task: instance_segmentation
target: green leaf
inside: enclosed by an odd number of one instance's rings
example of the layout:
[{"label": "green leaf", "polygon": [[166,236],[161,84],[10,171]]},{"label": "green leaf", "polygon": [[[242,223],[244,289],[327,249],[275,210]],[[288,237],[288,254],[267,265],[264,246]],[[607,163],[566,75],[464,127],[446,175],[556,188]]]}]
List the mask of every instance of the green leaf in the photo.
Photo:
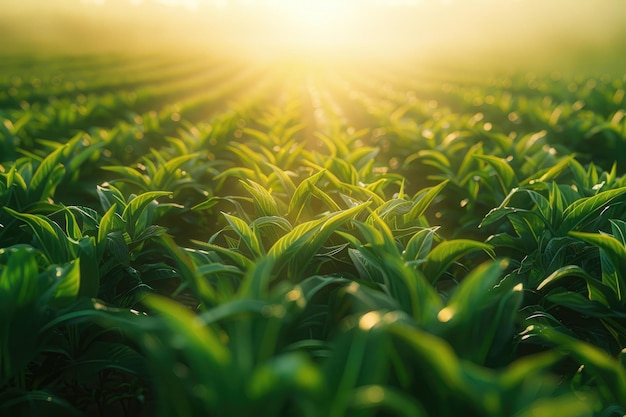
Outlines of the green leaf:
[{"label": "green leaf", "polygon": [[447,156],[442,152],[434,150],[425,149],[419,151],[415,154],[408,157],[406,162],[410,162],[412,158],[413,159],[419,159],[423,160],[423,164],[432,166],[447,174],[452,175],[452,171],[450,170],[451,164]]},{"label": "green leaf", "polygon": [[[147,190],[150,184],[150,179],[144,174],[135,168],[126,166],[103,166],[102,169],[122,175],[123,177],[122,181],[136,185],[142,190]],[[116,180],[111,182],[117,182]]]},{"label": "green leaf", "polygon": [[585,366],[585,370],[591,373],[597,379],[597,383],[600,389],[599,392],[607,403],[626,404],[626,369],[621,366],[618,360],[612,357],[607,353],[600,349],[588,343],[573,338],[555,330],[549,327],[541,326],[534,330],[538,335],[545,340],[555,344],[558,349],[568,352],[574,359]]},{"label": "green leaf", "polygon": [[98,246],[105,242],[108,235],[113,232],[123,231],[125,228],[125,223],[121,216],[117,212],[117,205],[113,203],[109,208],[100,221],[98,229],[97,240]]},{"label": "green leaf", "polygon": [[258,166],[256,171],[248,168],[242,167],[234,167],[224,170],[214,177],[214,181],[219,181],[215,188],[215,189],[219,191],[228,178],[232,177],[247,178],[254,178],[263,183],[267,183],[267,177],[262,175],[259,179],[258,170]]},{"label": "green leaf", "polygon": [[612,233],[613,237],[617,239],[623,246],[626,246],[626,221],[618,219],[610,219]]},{"label": "green leaf", "polygon": [[170,192],[160,191],[153,191],[144,193],[143,193],[134,198],[126,205],[122,214],[122,218],[126,221],[126,226],[131,237],[136,238],[136,235],[142,232],[146,227],[150,226],[150,220],[142,220],[142,216],[146,213],[148,207],[152,204],[154,204],[157,198],[171,194]]},{"label": "green leaf", "polygon": [[565,199],[561,192],[559,187],[556,183],[552,183],[550,190],[548,205],[551,216],[547,217],[552,225],[560,225],[562,221],[563,217],[565,204],[566,204]]},{"label": "green leaf", "polygon": [[5,210],[15,217],[27,223],[33,231],[49,261],[52,263],[65,263],[71,260],[72,257],[67,237],[59,225],[45,217],[27,213],[20,213],[7,207],[4,207]]},{"label": "green leaf", "polygon": [[97,193],[103,210],[108,211],[112,205],[116,205],[120,210],[119,215],[126,206],[126,202],[123,195],[120,190],[119,190],[110,184],[106,184],[106,187],[102,186],[97,186]]},{"label": "green leaf", "polygon": [[[203,277],[196,273],[196,266],[188,253],[183,251],[169,235],[162,235],[157,240],[169,253],[172,258],[176,261],[178,270],[184,281],[193,292],[196,297],[204,303],[205,307],[214,306],[217,302],[217,295],[213,288],[209,285]],[[245,258],[247,262],[252,263]]]},{"label": "green leaf", "polygon": [[415,260],[424,259],[431,250],[434,238],[439,227],[427,228],[419,231],[413,235],[407,244],[402,257],[406,260]]},{"label": "green leaf", "polygon": [[155,225],[151,225],[147,227],[140,233],[135,237],[135,241],[138,242],[155,238],[163,235],[167,233],[167,228],[160,226]]},{"label": "green leaf", "polygon": [[259,217],[274,216],[278,216],[282,213],[279,213],[277,202],[269,191],[259,184],[251,180],[240,181],[241,185],[252,195],[257,214]]},{"label": "green leaf", "polygon": [[564,211],[563,216],[563,222],[558,230],[562,233],[566,233],[582,227],[587,220],[597,218],[602,210],[615,202],[620,201],[626,193],[626,187],[622,187],[616,189],[604,191],[594,196],[578,200],[569,205]]},{"label": "green leaf", "polygon": [[192,244],[193,243],[204,250],[208,251],[212,251],[224,255],[230,259],[239,267],[243,270],[246,270],[250,268],[254,265],[254,262],[245,256],[241,254],[234,250],[217,245],[205,242],[194,240],[192,240]]},{"label": "green leaf", "polygon": [[69,159],[66,164],[66,171],[70,173],[75,173],[80,171],[82,165],[88,160],[96,155],[99,151],[99,150],[105,146],[105,142],[92,140],[85,132],[77,132],[68,143],[69,147],[67,154],[69,155]]},{"label": "green leaf", "polygon": [[9,171],[6,175],[6,188],[9,189],[13,188],[15,186],[19,187],[20,190],[25,191],[28,189],[27,183],[19,171],[18,173],[17,167],[13,166],[9,170]]},{"label": "green leaf", "polygon": [[192,207],[191,210],[208,210],[210,209],[219,203],[222,199],[219,197],[211,197],[207,199],[207,200]]},{"label": "green leaf", "polygon": [[[377,228],[359,222],[355,222],[367,244],[358,246],[358,253],[349,252],[359,271],[365,271],[367,277],[381,285],[390,296],[398,303],[402,310],[409,314],[419,323],[424,323],[430,321],[441,307],[441,301],[435,290],[426,279],[420,271],[409,266],[401,257],[390,230],[386,226],[380,219],[374,215]],[[361,268],[357,262],[361,262]]]},{"label": "green leaf", "polygon": [[[0,386],[5,387],[10,380],[15,378],[17,373],[23,370],[29,361],[33,359],[37,352],[37,329],[42,319],[41,310],[47,306],[45,302],[40,302],[40,279],[35,251],[26,247],[18,249],[10,249],[6,266],[0,266]],[[0,248],[0,254],[5,255],[7,250]]]},{"label": "green leaf", "polygon": [[295,193],[296,187],[290,177],[293,173],[289,171],[285,171],[278,167],[272,164],[267,164],[268,167],[272,169],[273,173],[277,180],[281,184],[283,191],[286,195],[293,195]]},{"label": "green leaf", "polygon": [[51,298],[52,304],[57,307],[65,307],[75,301],[79,293],[81,279],[80,276],[80,259],[77,259],[64,266],[53,268],[54,274],[55,282],[52,288],[53,292]]},{"label": "green leaf", "polygon": [[516,328],[515,324],[518,310],[521,304],[523,287],[512,279],[502,279],[503,274],[508,265],[508,261],[503,260],[498,262],[488,262],[472,270],[454,290],[446,306],[437,313],[438,324],[433,326],[435,332],[448,340],[455,349],[459,357],[470,360],[474,363],[484,365],[489,358],[498,358],[509,353],[503,350],[511,350],[511,342]]},{"label": "green leaf", "polygon": [[329,194],[323,191],[315,185],[310,185],[309,190],[310,196],[316,197],[321,201],[325,203],[329,210],[334,211],[340,211],[341,209],[330,196]]},{"label": "green leaf", "polygon": [[256,236],[246,222],[239,218],[226,213],[222,213],[232,228],[237,234],[252,253],[253,257],[259,257],[265,254],[265,250],[261,245]]},{"label": "green leaf", "polygon": [[289,217],[294,219],[297,222],[306,206],[309,199],[312,187],[313,186],[326,175],[326,171],[322,170],[311,176],[299,184],[292,196],[288,208]]},{"label": "green leaf", "polygon": [[418,361],[423,373],[429,375],[429,385],[434,390],[440,391],[441,394],[452,393],[459,394],[467,390],[462,372],[463,369],[458,358],[450,346],[443,340],[435,336],[417,328],[401,322],[394,322],[388,325],[389,333],[394,336],[397,340],[402,341],[406,344],[411,353],[412,361]]},{"label": "green leaf", "polygon": [[[527,384],[530,379],[540,380],[544,378],[546,374],[552,370],[563,358],[563,353],[555,351],[548,351],[523,357],[517,359],[506,368],[499,378],[499,385],[504,389],[510,392],[517,393]],[[530,392],[534,392],[534,387],[532,387]]]},{"label": "green leaf", "polygon": [[422,267],[425,276],[431,283],[435,283],[452,264],[455,261],[471,253],[479,251],[483,251],[495,258],[492,246],[481,242],[465,239],[454,239],[456,240],[445,241],[436,246],[426,257],[427,261]]},{"label": "green leaf", "polygon": [[[571,155],[562,159],[554,165],[542,172],[537,173],[526,179],[522,183],[523,185],[544,182],[552,180],[562,173],[568,166],[571,168],[575,162],[575,156]],[[540,173],[540,175],[537,179],[537,177]]]},{"label": "green leaf", "polygon": [[380,326],[384,326],[383,319],[383,314],[377,311],[371,311],[358,316],[358,321],[354,321],[351,329],[338,337],[333,348],[333,354],[325,361],[323,370],[326,376],[327,388],[332,396],[332,400],[329,405],[330,410],[324,415],[333,416],[342,416],[351,415],[347,411],[353,398],[352,391],[359,386],[376,384],[386,378],[390,357],[379,353],[389,348],[388,336]]},{"label": "green leaf", "polygon": [[367,244],[383,247],[386,253],[396,255],[398,258],[400,254],[392,232],[388,225],[373,211],[368,218],[370,222],[371,226],[360,222],[355,222]]},{"label": "green leaf", "polygon": [[[59,165],[64,153],[69,146],[65,145],[59,147],[47,156],[41,163],[33,175],[29,185],[29,193],[33,191],[41,198],[46,198],[51,197],[53,190],[60,182],[65,171],[63,167]],[[58,173],[63,172],[63,174]]]},{"label": "green leaf", "polygon": [[518,181],[515,172],[505,159],[490,155],[476,155],[473,157],[486,162],[496,171],[498,181],[504,194],[507,194],[510,190],[518,185]]},{"label": "green leaf", "polygon": [[67,236],[72,239],[76,241],[83,237],[83,233],[79,226],[76,218],[72,211],[67,208],[63,209],[66,222],[66,228],[65,226]]},{"label": "green leaf", "polygon": [[512,188],[499,206],[490,210],[488,214],[484,217],[482,221],[478,227],[483,227],[491,224],[499,220],[503,217],[507,216],[510,212],[515,212],[519,209],[511,207],[507,207],[513,197],[519,192],[525,190],[518,188]]},{"label": "green leaf", "polygon": [[309,400],[308,407],[315,406],[314,399],[321,400],[325,382],[322,374],[318,367],[306,356],[301,353],[286,353],[274,357],[258,366],[254,370],[247,381],[246,391],[252,400],[256,401],[266,398],[270,398],[274,401],[281,397],[297,398],[303,396]]},{"label": "green leaf", "polygon": [[589,300],[596,301],[607,307],[612,307],[612,300],[617,298],[612,289],[592,276],[579,266],[575,265],[569,265],[560,268],[555,271],[538,285],[537,290],[541,290],[545,287],[567,278],[574,277],[580,278],[584,280],[587,286]]},{"label": "green leaf", "polygon": [[152,179],[152,187],[161,190],[169,188],[175,178],[176,179],[176,170],[185,163],[193,159],[197,159],[199,155],[196,153],[192,154],[182,155],[172,158],[159,168]]},{"label": "green leaf", "polygon": [[284,235],[293,229],[293,228],[288,220],[282,217],[271,216],[269,217],[260,217],[256,219],[251,223],[251,227],[260,242],[267,242],[264,244],[270,247]]},{"label": "green leaf", "polygon": [[414,203],[409,212],[404,215],[404,219],[405,223],[411,222],[416,220],[423,215],[426,210],[447,184],[450,181],[446,180],[441,182],[436,186],[427,188],[423,190],[417,195],[413,199]]},{"label": "green leaf", "polygon": [[449,322],[458,319],[460,315],[471,315],[473,311],[477,310],[485,306],[486,303],[491,301],[492,295],[491,291],[502,278],[502,275],[508,265],[508,261],[501,261],[499,262],[490,262],[475,269],[468,275],[454,291],[445,308],[447,309],[445,322]]},{"label": "green leaf", "polygon": [[33,195],[32,188],[29,191],[29,197],[34,198],[41,200],[51,200],[54,195],[56,188],[60,184],[64,177],[66,172],[66,168],[62,165],[57,165],[52,171],[49,175],[47,181],[43,185],[40,191]]},{"label": "green leaf", "polygon": [[[359,278],[371,282],[380,283],[384,283],[384,274],[379,266],[374,263],[364,254],[365,251],[352,248],[348,248],[348,255],[357,271]],[[360,247],[360,243],[354,246]]]},{"label": "green leaf", "polygon": [[601,304],[590,300],[586,297],[577,292],[565,291],[566,292],[561,292],[549,294],[545,297],[545,300],[552,303],[592,317],[602,317],[607,315],[607,309]]},{"label": "green leaf", "polygon": [[[24,248],[16,250],[10,253],[8,260],[7,265],[0,269],[0,289],[1,305],[6,306],[12,304],[19,306],[29,306],[36,302],[39,296],[38,265],[33,249]],[[0,249],[0,252],[5,252],[7,249]]]},{"label": "green leaf", "polygon": [[101,219],[100,214],[95,210],[88,207],[80,206],[69,206],[65,208],[73,213],[75,212],[78,216],[82,222],[82,234],[90,234],[95,231],[96,231],[99,226]]},{"label": "green leaf", "polygon": [[[412,201],[408,201],[403,199],[393,199],[388,201],[387,201],[382,205],[378,207],[374,211],[375,214],[381,218],[389,222],[392,222],[396,216],[403,215],[407,213],[411,208],[414,205]],[[368,219],[367,222],[372,223],[372,219]]]},{"label": "green leaf", "polygon": [[[178,303],[163,297],[149,294],[143,301],[147,307],[159,315],[159,320],[163,334],[164,342],[169,344],[168,348],[179,350],[182,356],[186,358],[188,365],[200,379],[203,383],[216,384],[227,384],[231,377],[228,373],[232,363],[232,357],[230,351],[221,341],[217,333],[186,308]],[[162,344],[150,344],[145,347],[152,351],[156,349],[164,349]],[[161,366],[170,366],[166,363]],[[154,354],[158,352],[149,352]]]},{"label": "green leaf", "polygon": [[268,256],[274,260],[276,271],[280,271],[283,267],[287,266],[289,270],[289,276],[294,278],[301,274],[308,265],[315,254],[328,238],[344,223],[354,218],[370,204],[365,203],[358,206],[339,212],[327,214],[320,219],[307,222],[297,226],[274,244],[268,252]]},{"label": "green leaf", "polygon": [[596,246],[600,248],[602,260],[602,283],[612,289],[619,300],[623,299],[626,288],[626,277],[623,272],[626,271],[626,247],[619,241],[611,236],[603,234],[576,232],[570,232],[569,235]]},{"label": "green leaf", "polygon": [[102,259],[106,247],[110,253],[115,261],[119,264],[125,266],[130,266],[130,251],[127,240],[122,232],[116,231],[108,234],[104,244],[99,248],[102,252],[97,255]]},{"label": "green leaf", "polygon": [[[404,310],[396,298],[379,290],[371,288],[353,281],[348,285],[343,286],[338,293],[337,306],[343,302],[350,314],[365,314],[372,311],[395,311]],[[411,314],[411,311],[406,312]]]}]

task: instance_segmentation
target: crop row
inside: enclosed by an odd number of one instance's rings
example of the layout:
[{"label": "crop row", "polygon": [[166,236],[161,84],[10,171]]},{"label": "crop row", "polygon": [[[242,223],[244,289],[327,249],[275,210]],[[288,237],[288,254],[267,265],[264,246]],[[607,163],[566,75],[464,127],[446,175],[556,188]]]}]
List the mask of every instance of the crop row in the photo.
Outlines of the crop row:
[{"label": "crop row", "polygon": [[[4,102],[15,95],[21,104],[1,112],[0,145],[0,410],[18,415],[58,412],[76,415],[242,415],[365,416],[393,415],[560,416],[622,416],[626,411],[625,325],[626,257],[626,179],[620,154],[626,142],[622,79],[586,76],[574,92],[569,77],[516,75],[485,80],[410,76],[411,70],[391,74],[335,68],[300,71],[222,63],[169,64],[159,57],[149,60],[85,58],[77,64],[41,60],[28,76],[48,81],[20,85],[16,96],[14,73],[1,76]],[[66,71],[83,89],[71,94],[41,74]],[[130,79],[125,68],[145,68]]]}]

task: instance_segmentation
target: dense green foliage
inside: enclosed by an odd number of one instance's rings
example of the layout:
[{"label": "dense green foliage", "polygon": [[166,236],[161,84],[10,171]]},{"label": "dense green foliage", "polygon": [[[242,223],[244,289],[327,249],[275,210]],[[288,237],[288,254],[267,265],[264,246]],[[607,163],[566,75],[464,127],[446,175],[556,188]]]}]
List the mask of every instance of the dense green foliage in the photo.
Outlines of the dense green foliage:
[{"label": "dense green foliage", "polygon": [[0,414],[4,415],[319,416],[621,416],[626,414],[626,182],[626,146],[625,79],[609,75],[518,74],[472,77],[413,70],[393,71],[345,67],[253,66],[245,63],[163,57],[77,56],[52,58],[3,57],[0,66]]}]

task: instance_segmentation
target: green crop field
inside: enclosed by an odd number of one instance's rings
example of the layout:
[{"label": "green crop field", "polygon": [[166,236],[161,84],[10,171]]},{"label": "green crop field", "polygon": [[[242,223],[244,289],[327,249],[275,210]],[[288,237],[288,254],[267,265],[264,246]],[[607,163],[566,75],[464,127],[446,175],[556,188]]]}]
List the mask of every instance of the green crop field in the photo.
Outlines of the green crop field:
[{"label": "green crop field", "polygon": [[[154,40],[134,36],[149,32],[149,22],[128,17],[122,24],[86,30],[89,23],[143,13],[140,4],[119,10],[72,0],[57,3],[85,8],[79,20],[49,5],[42,16],[27,8],[0,19],[0,33],[8,42],[0,48],[0,415],[5,416],[102,416],[505,417],[617,417],[626,415],[626,81],[623,28],[610,26],[626,16],[622,2],[603,0],[604,18],[593,22],[585,12],[572,21],[596,34],[517,51],[513,35],[491,50],[467,49],[468,43],[438,51],[421,44],[423,55],[406,48],[390,53],[380,46],[339,58],[341,49],[322,57],[336,37],[297,38],[298,52],[286,41],[281,52],[240,51],[243,37],[211,52],[194,41],[176,51],[168,34]],[[441,14],[486,4],[481,0],[472,6],[448,1],[430,10]],[[428,1],[376,7],[426,11]],[[310,26],[311,8],[304,19],[291,10],[288,18]],[[187,11],[160,5],[158,13],[187,15]],[[212,34],[236,26],[230,14]],[[529,15],[542,6],[532,0],[521,0]],[[101,46],[101,37],[112,33],[110,48]],[[382,43],[408,34],[401,28]],[[348,40],[338,48],[359,49]],[[559,47],[580,45],[559,55]],[[118,31],[133,25],[127,38]],[[197,36],[196,27],[180,39]]]}]

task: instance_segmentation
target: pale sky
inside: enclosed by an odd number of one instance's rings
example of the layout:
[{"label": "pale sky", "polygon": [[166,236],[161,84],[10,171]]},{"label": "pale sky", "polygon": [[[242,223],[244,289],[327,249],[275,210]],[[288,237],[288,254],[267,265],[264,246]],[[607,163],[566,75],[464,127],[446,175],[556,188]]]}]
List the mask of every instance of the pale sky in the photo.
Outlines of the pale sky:
[{"label": "pale sky", "polygon": [[326,55],[409,56],[423,54],[486,56],[503,59],[520,55],[524,51],[535,51],[537,59],[576,48],[601,52],[625,44],[626,0],[53,0],[21,0],[6,3],[0,16],[0,35],[11,35],[12,39],[78,49],[94,46],[111,49],[131,45],[143,48],[218,48],[267,56],[274,54]]}]

